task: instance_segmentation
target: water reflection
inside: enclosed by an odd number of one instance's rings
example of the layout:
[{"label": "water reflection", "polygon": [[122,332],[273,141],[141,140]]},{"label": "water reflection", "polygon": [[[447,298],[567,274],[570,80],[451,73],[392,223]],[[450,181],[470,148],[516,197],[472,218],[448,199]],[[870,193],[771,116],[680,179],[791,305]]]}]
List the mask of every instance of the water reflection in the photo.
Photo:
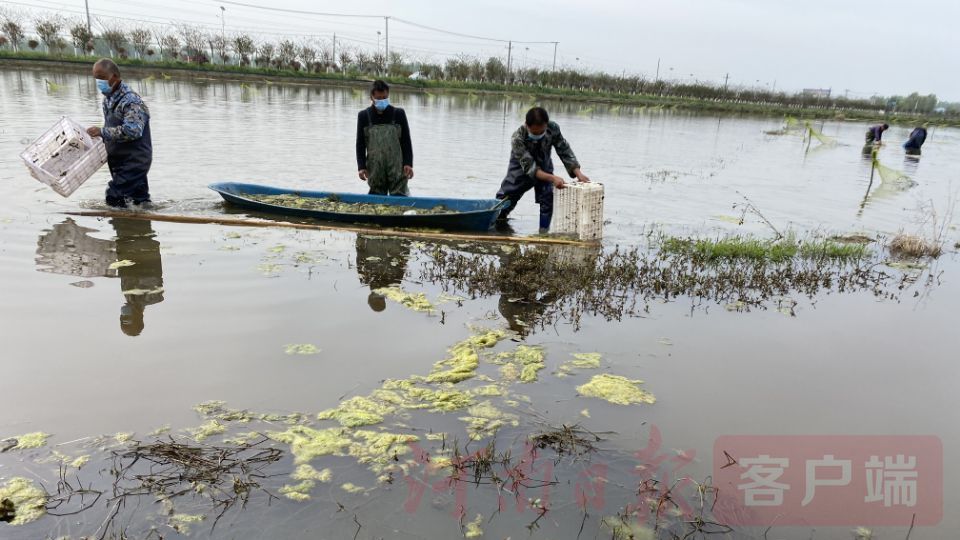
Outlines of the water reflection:
[{"label": "water reflection", "polygon": [[411,251],[411,242],[406,239],[391,237],[358,234],[356,240],[356,256],[358,276],[361,284],[369,286],[368,304],[373,311],[382,312],[386,307],[386,298],[375,291],[378,289],[400,284],[404,279]]},{"label": "water reflection", "polygon": [[142,220],[117,218],[110,220],[116,234],[116,253],[118,261],[129,261],[135,264],[118,267],[117,271],[121,282],[121,290],[126,303],[121,307],[120,322],[121,331],[130,336],[138,336],[144,330],[144,312],[147,306],[157,304],[163,301],[163,281],[160,245],[150,221]]},{"label": "water reflection", "polygon": [[[74,220],[68,218],[63,222],[54,226],[39,237],[36,261],[39,271],[86,278],[95,277],[119,277],[124,303],[120,310],[120,328],[123,333],[130,336],[138,336],[144,329],[144,313],[147,306],[159,303],[164,300],[162,263],[159,243],[149,220],[113,218],[110,222],[116,235],[113,240],[100,239],[89,235],[97,230],[78,225]],[[88,286],[88,282],[79,282],[77,286]]]}]

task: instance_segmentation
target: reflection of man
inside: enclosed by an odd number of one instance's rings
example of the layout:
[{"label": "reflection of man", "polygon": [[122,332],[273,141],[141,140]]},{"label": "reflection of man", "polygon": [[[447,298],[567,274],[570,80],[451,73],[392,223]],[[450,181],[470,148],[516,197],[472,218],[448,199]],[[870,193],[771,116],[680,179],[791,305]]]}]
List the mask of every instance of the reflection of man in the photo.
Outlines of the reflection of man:
[{"label": "reflection of man", "polygon": [[121,331],[130,336],[138,336],[144,328],[144,313],[146,306],[163,302],[163,287],[162,266],[159,242],[155,238],[156,234],[153,230],[150,221],[146,220],[115,218],[110,221],[116,233],[116,252],[119,265],[117,270],[121,283],[121,289],[126,303],[121,307],[120,321]]},{"label": "reflection of man", "polygon": [[[519,250],[509,253],[503,253],[498,256],[500,270],[497,275],[497,287],[502,292],[498,304],[498,309],[507,322],[511,330],[522,336],[527,336],[540,321],[548,307],[559,299],[558,293],[549,289],[541,291],[539,285],[520,279],[515,279],[517,275],[529,272],[532,259],[528,258]],[[537,269],[537,274],[544,274],[547,270],[545,266]]]},{"label": "reflection of man", "polygon": [[368,305],[376,312],[382,312],[386,307],[386,300],[384,296],[374,292],[378,289],[401,283],[405,277],[407,264],[410,256],[411,246],[408,240],[392,237],[373,236],[358,234],[356,242],[357,271],[361,283],[370,287],[370,293],[368,297]]}]

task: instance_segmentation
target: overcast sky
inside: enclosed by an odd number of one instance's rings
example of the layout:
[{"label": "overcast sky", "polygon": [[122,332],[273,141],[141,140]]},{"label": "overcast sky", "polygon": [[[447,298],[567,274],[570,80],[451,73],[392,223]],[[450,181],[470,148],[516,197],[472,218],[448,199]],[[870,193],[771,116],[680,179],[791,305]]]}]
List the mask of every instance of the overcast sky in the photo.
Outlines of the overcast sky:
[{"label": "overcast sky", "polygon": [[[641,73],[653,78],[659,57],[661,78],[710,80],[721,84],[728,72],[731,84],[770,86],[778,89],[831,88],[838,94],[849,90],[851,98],[874,94],[936,93],[943,99],[960,101],[960,75],[958,71],[960,0],[663,0],[656,2],[637,0],[406,0],[400,1],[378,0],[237,0],[242,3],[299,10],[391,16],[467,34],[528,41],[559,41],[558,64],[612,72]],[[328,39],[335,33],[348,46],[377,49],[377,30],[384,31],[383,20],[323,17],[265,11],[212,0],[89,0],[94,15],[127,17],[158,23],[175,19],[221,28],[220,5],[225,7],[226,32],[257,31],[265,38],[278,40],[281,34],[310,35]],[[401,48],[414,56],[441,62],[456,52],[506,57],[507,45],[441,34],[394,21],[390,26],[391,49]],[[553,45],[517,44],[514,49],[515,65],[552,66]],[[81,16],[84,0],[20,0],[18,7],[34,6],[60,10],[67,16]]]}]

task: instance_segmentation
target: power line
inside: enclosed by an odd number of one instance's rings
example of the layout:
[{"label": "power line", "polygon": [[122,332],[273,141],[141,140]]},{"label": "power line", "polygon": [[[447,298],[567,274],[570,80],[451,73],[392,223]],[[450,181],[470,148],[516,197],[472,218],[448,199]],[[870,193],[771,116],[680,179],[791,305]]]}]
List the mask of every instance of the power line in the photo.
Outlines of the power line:
[{"label": "power line", "polygon": [[423,29],[446,34],[461,37],[487,41],[493,41],[503,43],[509,43],[511,42],[517,44],[553,44],[558,42],[550,41],[523,41],[509,40],[479,36],[451,31],[425,25],[406,20],[401,18],[391,17],[393,20],[412,26]]},{"label": "power line", "polygon": [[319,12],[272,7],[243,3],[230,0],[221,0],[220,3],[256,9],[294,14],[333,17],[362,18],[374,18],[381,19],[387,17],[382,15],[345,14]]}]

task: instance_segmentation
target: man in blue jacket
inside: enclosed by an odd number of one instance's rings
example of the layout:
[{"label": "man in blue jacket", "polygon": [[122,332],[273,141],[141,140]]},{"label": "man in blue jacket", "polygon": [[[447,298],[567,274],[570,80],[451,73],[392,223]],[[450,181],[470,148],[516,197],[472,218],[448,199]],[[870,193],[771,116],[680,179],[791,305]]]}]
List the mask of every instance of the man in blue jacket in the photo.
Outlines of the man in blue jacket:
[{"label": "man in blue jacket", "polygon": [[927,131],[925,126],[917,126],[910,134],[908,139],[903,146],[907,154],[916,155],[921,155],[921,149],[927,137]]},{"label": "man in blue jacket", "polygon": [[152,164],[152,143],[149,122],[150,118],[149,109],[138,94],[132,91],[121,79],[118,66],[111,59],[102,59],[94,64],[93,73],[98,89],[105,97],[103,101],[104,128],[90,127],[87,131],[90,136],[102,138],[106,148],[109,168],[112,178],[106,190],[106,204],[116,207],[125,207],[131,203],[137,205],[150,202],[150,198],[147,175]]}]

